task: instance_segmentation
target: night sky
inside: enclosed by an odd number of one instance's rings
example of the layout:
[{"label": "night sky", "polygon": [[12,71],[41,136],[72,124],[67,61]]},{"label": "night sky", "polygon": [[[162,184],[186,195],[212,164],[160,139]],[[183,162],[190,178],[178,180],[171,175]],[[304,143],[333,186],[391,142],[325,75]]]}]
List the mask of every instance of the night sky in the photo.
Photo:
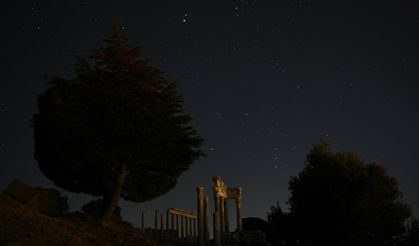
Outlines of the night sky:
[{"label": "night sky", "polygon": [[[0,191],[15,178],[34,186],[54,187],[39,170],[33,155],[33,141],[30,120],[36,109],[37,95],[46,89],[44,76],[61,76],[70,78],[74,75],[71,65],[75,62],[74,55],[86,56],[88,50],[99,46],[109,34],[115,18],[120,18],[123,32],[131,44],[143,46],[143,53],[153,61],[153,65],[165,71],[167,78],[178,82],[186,110],[193,118],[197,132],[206,139],[203,149],[209,156],[198,161],[180,178],[177,186],[165,196],[143,204],[120,202],[124,219],[137,224],[141,210],[147,212],[149,224],[153,210],[174,207],[196,211],[196,186],[203,185],[212,200],[211,179],[213,175],[221,176],[228,186],[243,186],[243,217],[266,217],[266,211],[278,201],[284,210],[287,206],[289,176],[295,175],[303,168],[305,156],[321,139],[329,140],[336,150],[352,150],[357,152],[368,162],[378,162],[386,167],[390,175],[397,177],[406,202],[412,205],[414,213],[419,215],[419,150],[419,8],[414,1],[225,0],[221,1],[75,1],[57,1],[53,0],[33,1],[4,0],[2,4],[1,15],[2,21],[0,103]],[[67,193],[72,209],[76,209],[93,198],[86,195]]]}]

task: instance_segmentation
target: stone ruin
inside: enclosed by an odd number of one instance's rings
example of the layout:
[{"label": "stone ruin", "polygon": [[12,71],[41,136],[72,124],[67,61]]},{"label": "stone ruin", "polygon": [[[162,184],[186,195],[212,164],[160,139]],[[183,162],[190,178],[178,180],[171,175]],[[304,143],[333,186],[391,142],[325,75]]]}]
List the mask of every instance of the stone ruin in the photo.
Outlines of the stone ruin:
[{"label": "stone ruin", "polygon": [[[222,241],[228,241],[230,236],[229,225],[229,220],[228,203],[229,199],[235,200],[236,208],[237,232],[243,232],[242,219],[242,209],[241,205],[242,195],[242,187],[231,188],[226,186],[219,176],[215,176],[212,178],[213,182],[214,201],[213,226],[213,236],[215,244],[221,244]],[[198,244],[209,244],[209,208],[208,195],[206,195],[204,204],[204,187],[197,187],[198,207]]]},{"label": "stone ruin", "polygon": [[166,223],[164,223],[164,215],[157,210],[155,210],[154,221],[154,229],[150,228],[145,228],[145,215],[143,212],[141,215],[141,220],[140,227],[142,231],[157,239],[161,241],[177,241],[175,240],[191,241],[195,242],[197,237],[197,214],[187,211],[175,208],[169,208],[166,212]]},{"label": "stone ruin", "polygon": [[[154,229],[144,227],[144,213],[142,213],[141,220],[141,230],[161,241],[174,241],[179,240],[206,245],[213,243],[217,245],[228,244],[235,244],[239,243],[247,245],[265,245],[265,235],[259,231],[243,231],[242,214],[242,187],[227,187],[219,176],[213,176],[214,211],[212,215],[213,242],[210,241],[210,213],[209,198],[208,194],[204,194],[205,189],[201,186],[196,187],[197,195],[197,213],[187,211],[175,208],[168,209],[166,213],[166,223],[164,223],[164,217],[163,213],[159,214],[158,210],[155,211],[155,220]],[[228,201],[233,199],[235,203],[237,228],[234,232],[230,232],[229,225],[229,210]]]}]

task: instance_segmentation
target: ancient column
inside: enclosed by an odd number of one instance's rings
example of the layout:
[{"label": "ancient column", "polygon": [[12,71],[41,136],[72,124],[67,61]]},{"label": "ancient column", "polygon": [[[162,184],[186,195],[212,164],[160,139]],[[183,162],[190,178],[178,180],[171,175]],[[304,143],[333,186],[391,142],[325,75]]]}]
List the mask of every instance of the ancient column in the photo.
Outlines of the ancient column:
[{"label": "ancient column", "polygon": [[177,238],[181,237],[179,235],[180,232],[179,227],[179,215],[175,215],[176,217],[176,238]]},{"label": "ancient column", "polygon": [[144,229],[145,223],[145,215],[143,211],[141,214],[141,231],[144,232],[144,231],[145,227]]},{"label": "ancient column", "polygon": [[192,218],[187,219],[189,220],[189,226],[188,235],[186,236],[191,237],[192,237],[192,226],[193,222],[192,224]]},{"label": "ancient column", "polygon": [[203,194],[204,188],[200,186],[201,187],[197,187],[198,205],[197,211],[198,213],[198,242],[199,244],[203,244],[204,242],[204,236],[203,238],[204,232],[204,225],[203,212]]},{"label": "ancient column", "polygon": [[225,216],[224,217],[225,223],[225,227],[224,231],[228,234],[230,232],[229,229],[229,216],[228,203],[228,199],[225,199],[224,202],[224,212]]},{"label": "ancient column", "polygon": [[215,207],[214,220],[213,222],[214,226],[214,239],[216,244],[219,245],[221,244],[220,221],[220,200],[218,194],[215,193],[214,196]]},{"label": "ancient column", "polygon": [[189,234],[189,218],[187,217],[185,217],[185,238],[187,238]]},{"label": "ancient column", "polygon": [[196,229],[197,223],[197,219],[193,219],[193,235],[196,239],[197,235],[197,231]]},{"label": "ancient column", "polygon": [[160,216],[160,235],[158,236],[163,237],[164,224],[163,217],[163,213],[161,213]]},{"label": "ancient column", "polygon": [[217,230],[216,226],[217,227],[216,223],[217,217],[217,215],[214,211],[213,214],[213,239],[216,244],[217,242]]},{"label": "ancient column", "polygon": [[168,239],[170,237],[170,233],[169,220],[170,214],[169,210],[167,210],[166,215],[166,228],[165,235]]},{"label": "ancient column", "polygon": [[239,232],[241,232],[243,231],[242,220],[242,209],[241,202],[242,196],[242,189],[241,187],[236,189],[238,189],[238,194],[236,198],[236,205],[237,223],[237,228]]},{"label": "ancient column", "polygon": [[209,231],[210,228],[209,227],[210,222],[209,219],[209,199],[208,195],[206,195],[204,205],[204,235],[204,241],[206,245],[209,244],[210,240]]},{"label": "ancient column", "polygon": [[225,222],[224,203],[224,199],[225,201],[224,197],[221,197],[219,198],[220,208],[219,212],[220,216],[220,228],[221,238],[225,237],[224,236]]},{"label": "ancient column", "polygon": [[154,230],[155,236],[157,239],[158,227],[158,210],[155,210],[155,221]]},{"label": "ancient column", "polygon": [[181,239],[185,238],[184,237],[184,216],[180,216],[181,226]]},{"label": "ancient column", "polygon": [[191,239],[194,235],[193,232],[194,234],[193,230],[194,232],[194,226],[193,228],[194,224],[194,219],[192,218],[190,218],[190,235]]},{"label": "ancient column", "polygon": [[170,237],[173,237],[175,229],[175,223],[174,225],[175,220],[174,216],[175,216],[172,212],[171,215],[171,224]]},{"label": "ancient column", "polygon": [[187,238],[189,234],[189,218],[185,216],[185,238]]}]

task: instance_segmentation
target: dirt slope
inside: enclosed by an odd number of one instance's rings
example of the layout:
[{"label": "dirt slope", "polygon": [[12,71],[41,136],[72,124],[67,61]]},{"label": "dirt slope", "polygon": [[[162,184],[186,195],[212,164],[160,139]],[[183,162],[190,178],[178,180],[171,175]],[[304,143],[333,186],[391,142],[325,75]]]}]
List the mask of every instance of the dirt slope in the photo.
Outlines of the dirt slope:
[{"label": "dirt slope", "polygon": [[0,245],[60,245],[64,246],[83,245],[99,245],[103,246],[114,245],[124,245],[129,246],[133,245],[151,246],[155,246],[156,243],[142,234],[139,230],[133,227],[128,223],[120,221],[114,221],[105,226],[101,226],[96,221],[78,216],[74,216],[62,218],[54,218],[39,213],[3,195],[0,195]]}]

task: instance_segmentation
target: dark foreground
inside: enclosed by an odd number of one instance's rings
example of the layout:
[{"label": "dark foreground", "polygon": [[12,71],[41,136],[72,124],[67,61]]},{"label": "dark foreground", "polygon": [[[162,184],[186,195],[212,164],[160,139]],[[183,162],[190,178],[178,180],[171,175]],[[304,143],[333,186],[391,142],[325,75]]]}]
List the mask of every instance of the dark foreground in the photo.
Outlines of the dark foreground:
[{"label": "dark foreground", "polygon": [[75,214],[63,217],[52,217],[39,213],[20,203],[15,201],[4,195],[0,195],[0,245],[60,245],[64,246],[77,245],[124,245],[129,246],[133,245],[152,246],[158,245],[155,241],[142,234],[139,230],[128,223],[120,220],[112,220],[109,224],[102,226],[94,220]]}]

